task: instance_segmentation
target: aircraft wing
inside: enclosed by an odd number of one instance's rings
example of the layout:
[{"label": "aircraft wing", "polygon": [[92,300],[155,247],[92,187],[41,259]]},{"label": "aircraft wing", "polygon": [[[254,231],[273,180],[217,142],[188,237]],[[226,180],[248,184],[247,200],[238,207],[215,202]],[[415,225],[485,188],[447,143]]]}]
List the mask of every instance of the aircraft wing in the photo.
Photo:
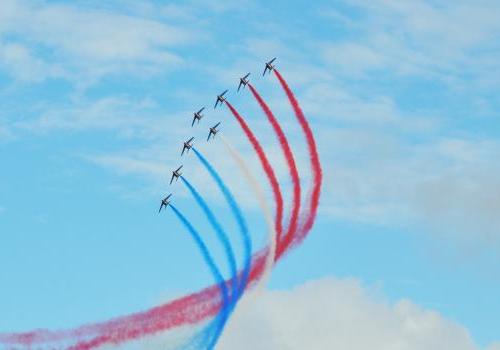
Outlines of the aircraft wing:
[{"label": "aircraft wing", "polygon": [[215,129],[216,128],[220,125],[220,122],[218,122],[213,128]]},{"label": "aircraft wing", "polygon": [[173,173],[172,175],[172,179],[171,177],[170,185],[171,185],[174,179],[175,175]]},{"label": "aircraft wing", "polygon": [[188,144],[194,140],[194,137],[191,137],[187,142]]},{"label": "aircraft wing", "polygon": [[193,127],[196,120],[196,117],[193,117],[192,124],[191,126]]},{"label": "aircraft wing", "polygon": [[206,107],[202,107],[198,112],[199,115],[205,108]]},{"label": "aircraft wing", "polygon": [[266,76],[265,75],[268,69],[268,66],[266,65],[263,73],[262,76]]},{"label": "aircraft wing", "polygon": [[241,79],[237,90],[239,92],[242,85],[243,85],[243,81]]}]

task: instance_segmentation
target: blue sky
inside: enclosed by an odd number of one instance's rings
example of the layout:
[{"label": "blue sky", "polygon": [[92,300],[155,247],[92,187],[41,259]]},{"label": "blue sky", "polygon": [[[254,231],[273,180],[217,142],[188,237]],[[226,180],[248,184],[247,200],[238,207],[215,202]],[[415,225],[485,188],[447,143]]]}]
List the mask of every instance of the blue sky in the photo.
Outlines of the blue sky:
[{"label": "blue sky", "polygon": [[[253,83],[266,98],[290,135],[305,186],[309,179],[306,148],[285,97],[273,77],[260,78],[264,60],[278,56],[278,66],[293,87],[315,132],[326,177],[318,220],[307,241],[276,266],[269,289],[314,298],[314,288],[349,293],[353,279],[361,299],[394,311],[402,300],[460,327],[475,349],[497,349],[499,313],[500,191],[500,131],[498,87],[500,79],[500,7],[496,1],[365,1],[272,2],[233,2],[225,5],[203,0],[170,4],[160,1],[37,1],[3,0],[0,6],[0,126],[0,331],[74,326],[143,309],[212,283],[210,274],[185,231],[170,214],[156,215],[159,199],[168,191],[169,171],[180,164],[180,142],[191,135],[203,140],[210,125],[221,120],[223,133],[252,161],[256,158],[227,110],[212,111],[215,94],[230,87],[229,99],[243,112],[271,155],[289,199],[290,186],[283,159],[263,115],[247,91],[236,95],[237,78],[250,70]],[[234,167],[219,143],[200,144],[200,148],[220,170],[244,207],[257,247],[265,243],[265,224],[251,191],[241,184],[241,176],[232,176]],[[193,158],[182,159],[186,176],[210,201],[228,229],[236,229],[220,194]],[[173,186],[177,205],[202,228],[208,226],[180,182]],[[192,112],[207,105],[206,118],[194,130],[190,126]],[[205,236],[223,267],[224,261],[211,231]],[[346,311],[344,321],[365,310],[361,301]],[[228,339],[240,335],[236,325],[228,331]],[[383,323],[383,317],[374,312],[371,319]],[[301,293],[304,283],[316,286]]]}]

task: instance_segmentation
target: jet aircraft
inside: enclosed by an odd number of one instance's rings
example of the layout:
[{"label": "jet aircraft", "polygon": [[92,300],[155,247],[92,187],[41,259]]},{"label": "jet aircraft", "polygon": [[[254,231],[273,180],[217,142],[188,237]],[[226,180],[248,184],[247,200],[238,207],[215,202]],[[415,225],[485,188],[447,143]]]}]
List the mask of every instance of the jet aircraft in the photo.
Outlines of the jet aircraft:
[{"label": "jet aircraft", "polygon": [[204,116],[200,113],[205,109],[205,106],[198,111],[193,113],[192,127],[194,126],[195,120],[196,122],[197,120],[198,124],[203,117]]},{"label": "jet aircraft", "polygon": [[273,69],[274,71],[274,66],[272,65],[273,63],[276,59],[276,57],[274,58],[268,62],[266,63],[265,68],[263,73],[263,77],[265,75],[268,70],[269,72],[270,73]]},{"label": "jet aircraft", "polygon": [[238,87],[237,91],[239,92],[241,87],[245,88],[248,83],[249,83],[248,78],[250,74],[251,73],[247,73],[244,77],[240,78],[239,86]]},{"label": "jet aircraft", "polygon": [[177,179],[183,174],[180,171],[183,166],[182,164],[180,167],[172,172],[172,177],[170,182],[170,186],[171,185],[174,179],[175,178],[177,182]]},{"label": "jet aircraft", "polygon": [[181,157],[183,155],[186,150],[187,153],[191,149],[193,145],[191,143],[194,139],[194,137],[191,137],[189,140],[184,142],[183,144],[183,148],[181,153]]},{"label": "jet aircraft", "polygon": [[220,102],[221,106],[226,100],[227,99],[223,96],[227,93],[228,90],[225,90],[222,94],[218,95],[217,98],[214,108],[215,109],[219,104]]},{"label": "jet aircraft", "polygon": [[217,127],[221,124],[220,123],[219,121],[218,123],[209,129],[209,132],[208,136],[207,141],[209,141],[211,136],[213,137],[211,138],[215,138],[215,135],[220,131],[216,129],[218,128]]},{"label": "jet aircraft", "polygon": [[171,194],[168,195],[168,196],[164,198],[161,202],[161,205],[159,209],[158,213],[160,213],[162,209],[167,207],[170,203],[170,202],[169,198],[173,195]]}]

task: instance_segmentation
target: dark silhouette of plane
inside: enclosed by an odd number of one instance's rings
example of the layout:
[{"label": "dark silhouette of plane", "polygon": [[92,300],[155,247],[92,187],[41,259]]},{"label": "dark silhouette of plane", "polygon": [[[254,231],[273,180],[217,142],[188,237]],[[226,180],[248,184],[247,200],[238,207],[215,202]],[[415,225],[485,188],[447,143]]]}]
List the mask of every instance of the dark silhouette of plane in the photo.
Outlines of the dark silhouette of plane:
[{"label": "dark silhouette of plane", "polygon": [[218,123],[209,129],[209,133],[208,135],[207,142],[209,141],[211,136],[213,137],[211,138],[215,138],[215,135],[220,131],[216,129],[220,124],[220,122],[218,122]]},{"label": "dark silhouette of plane", "polygon": [[273,69],[274,71],[274,66],[272,64],[276,59],[276,57],[274,58],[268,62],[266,63],[265,68],[263,73],[263,77],[265,75],[268,70],[269,72],[270,73]]},{"label": "dark silhouette of plane", "polygon": [[182,164],[180,167],[172,172],[172,177],[170,182],[170,186],[171,185],[174,179],[175,178],[177,182],[178,178],[183,174],[180,171],[180,170],[183,166]]},{"label": "dark silhouette of plane", "polygon": [[200,121],[203,117],[204,116],[200,113],[206,108],[204,107],[199,110],[199,111],[194,113],[192,124],[192,128],[194,125],[195,121],[198,121],[198,124]]},{"label": "dark silhouette of plane", "polygon": [[162,209],[167,207],[170,203],[169,199],[172,195],[173,194],[169,194],[168,196],[164,198],[161,202],[161,205],[159,209],[158,213],[160,213]]},{"label": "dark silhouette of plane", "polygon": [[181,153],[181,157],[183,155],[185,151],[190,152],[188,151],[192,148],[192,144],[191,143],[194,139],[194,137],[191,137],[189,140],[184,142],[183,144],[183,148]]},{"label": "dark silhouette of plane", "polygon": [[218,95],[217,98],[214,108],[215,109],[219,104],[220,102],[221,106],[225,101],[226,100],[224,96],[227,92],[229,90],[225,90],[222,94]]},{"label": "dark silhouette of plane", "polygon": [[248,78],[250,74],[251,73],[247,73],[244,77],[240,78],[239,86],[238,87],[237,91],[239,92],[241,87],[245,88],[249,81],[248,82]]}]

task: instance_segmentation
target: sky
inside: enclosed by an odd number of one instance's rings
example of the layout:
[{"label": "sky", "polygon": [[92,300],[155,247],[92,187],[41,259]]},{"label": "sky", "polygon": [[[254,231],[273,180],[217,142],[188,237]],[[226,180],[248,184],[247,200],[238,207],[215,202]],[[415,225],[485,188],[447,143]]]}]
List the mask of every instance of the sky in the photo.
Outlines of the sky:
[{"label": "sky", "polygon": [[[170,211],[157,215],[160,198],[173,191],[176,205],[203,229],[203,217],[181,182],[168,186],[170,171],[183,163],[185,176],[203,193],[227,228],[237,230],[219,192],[193,157],[180,158],[181,142],[194,135],[200,149],[219,170],[239,200],[252,231],[256,249],[266,244],[265,222],[252,192],[243,182],[220,142],[204,143],[209,126],[221,121],[221,133],[249,159],[256,175],[263,177],[251,147],[226,109],[212,110],[216,94],[229,88],[228,98],[244,115],[268,151],[290,203],[290,182],[278,145],[261,111],[247,90],[236,94],[238,78],[246,73],[271,106],[291,140],[304,187],[310,180],[306,146],[286,99],[274,76],[261,77],[264,62],[273,57],[296,94],[315,133],[325,176],[317,223],[304,243],[276,265],[267,292],[238,309],[222,337],[220,349],[300,349],[363,348],[500,350],[499,317],[500,267],[500,114],[500,4],[496,1],[353,0],[276,2],[150,1],[47,1],[1,0],[0,13],[0,331],[22,331],[37,328],[66,328],[143,310],[214,283],[192,241]],[[206,231],[205,238],[227,277],[227,268],[214,234]],[[192,129],[192,112],[206,105],[206,117]],[[272,203],[271,192],[263,178],[268,200]]]}]

